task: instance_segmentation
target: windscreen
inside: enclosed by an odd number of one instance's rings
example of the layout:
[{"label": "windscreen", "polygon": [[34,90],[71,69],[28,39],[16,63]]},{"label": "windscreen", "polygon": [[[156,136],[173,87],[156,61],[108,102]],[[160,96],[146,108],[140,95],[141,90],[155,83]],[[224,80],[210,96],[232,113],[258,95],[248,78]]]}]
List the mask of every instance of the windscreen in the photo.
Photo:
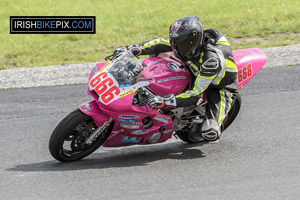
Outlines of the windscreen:
[{"label": "windscreen", "polygon": [[144,70],[141,64],[141,61],[139,61],[135,58],[131,52],[132,51],[127,51],[126,53],[115,60],[114,63],[109,72],[116,80],[119,84],[119,86],[127,86],[132,85],[136,83],[137,78],[141,78],[141,77],[140,73]]}]

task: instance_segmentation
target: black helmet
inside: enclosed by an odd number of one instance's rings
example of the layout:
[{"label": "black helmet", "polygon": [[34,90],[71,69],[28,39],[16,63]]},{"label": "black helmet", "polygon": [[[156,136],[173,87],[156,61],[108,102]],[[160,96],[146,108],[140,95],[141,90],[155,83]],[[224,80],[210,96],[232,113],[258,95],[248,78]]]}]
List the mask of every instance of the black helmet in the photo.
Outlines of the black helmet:
[{"label": "black helmet", "polygon": [[171,46],[173,50],[173,51],[182,61],[186,61],[190,59],[195,57],[199,52],[201,48],[203,41],[203,28],[201,23],[200,22],[198,17],[194,16],[190,16],[188,17],[184,17],[179,19],[173,23],[170,27],[169,33]]}]

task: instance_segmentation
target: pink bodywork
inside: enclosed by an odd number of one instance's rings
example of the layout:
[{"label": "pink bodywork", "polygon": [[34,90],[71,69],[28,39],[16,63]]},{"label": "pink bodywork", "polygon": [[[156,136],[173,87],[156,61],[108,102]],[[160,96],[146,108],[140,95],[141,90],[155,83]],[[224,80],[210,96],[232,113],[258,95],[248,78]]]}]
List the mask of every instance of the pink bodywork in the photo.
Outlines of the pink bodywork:
[{"label": "pink bodywork", "polygon": [[[233,54],[235,61],[236,64],[239,71],[238,74],[238,83],[237,87],[240,89],[261,69],[266,62],[267,58],[263,51],[257,48],[248,48],[250,49],[233,50]],[[251,69],[251,72],[249,72],[249,69]],[[251,76],[245,76],[246,74]]]},{"label": "pink bodywork", "polygon": [[[81,104],[79,107],[80,110],[93,118],[97,126],[102,126],[102,123],[107,121],[111,117],[114,121],[114,127],[112,132],[107,140],[102,146],[109,147],[125,146],[135,144],[148,144],[147,141],[154,133],[161,132],[161,138],[155,143],[161,143],[172,137],[173,129],[173,124],[172,120],[169,116],[161,114],[147,105],[145,106],[133,106],[132,104],[134,93],[132,93],[126,96],[116,100],[109,104],[105,105],[99,102],[97,94],[88,88],[88,94],[92,96],[95,100]],[[148,87],[151,91],[158,95],[163,96],[169,94],[179,94],[185,89],[191,87],[191,76],[188,70],[179,67],[181,64],[174,60],[169,58],[154,57],[143,60],[144,64],[147,65],[146,71],[142,72],[143,78],[155,78]],[[239,71],[238,88],[242,88],[263,66],[267,59],[265,54],[260,49],[254,48],[249,49],[235,50],[232,52]],[[96,65],[89,76],[89,80],[94,76],[96,72],[104,66],[108,62],[96,63]],[[145,129],[141,120],[147,117],[151,117],[153,124],[151,128]],[[168,65],[171,61],[172,65]]]}]

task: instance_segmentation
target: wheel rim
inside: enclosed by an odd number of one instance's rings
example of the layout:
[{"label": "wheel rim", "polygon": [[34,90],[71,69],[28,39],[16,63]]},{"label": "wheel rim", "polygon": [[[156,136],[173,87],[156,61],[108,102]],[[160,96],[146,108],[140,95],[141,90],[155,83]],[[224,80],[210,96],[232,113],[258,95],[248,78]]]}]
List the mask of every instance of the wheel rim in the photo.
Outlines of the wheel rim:
[{"label": "wheel rim", "polygon": [[[62,152],[65,156],[70,157],[77,156],[85,152],[91,148],[92,148],[95,143],[95,142],[99,142],[98,140],[91,142],[93,143],[88,144],[85,142],[88,137],[98,128],[92,119],[88,119],[78,124],[65,138],[62,145]],[[106,128],[101,135],[106,134],[107,129]],[[104,137],[100,137],[98,138],[102,138]]]}]

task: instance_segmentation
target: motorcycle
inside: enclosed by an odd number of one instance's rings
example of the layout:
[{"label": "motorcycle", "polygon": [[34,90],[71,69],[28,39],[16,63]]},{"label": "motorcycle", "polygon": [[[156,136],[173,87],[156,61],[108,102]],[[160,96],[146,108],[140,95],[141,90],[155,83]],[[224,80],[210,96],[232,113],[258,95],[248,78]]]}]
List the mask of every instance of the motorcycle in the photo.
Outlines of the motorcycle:
[{"label": "motorcycle", "polygon": [[[207,99],[205,92],[201,101],[198,101],[197,105],[181,108],[177,108],[171,111],[159,110],[154,110],[147,104],[148,98],[156,95],[163,96],[170,94],[179,94],[192,87],[192,78],[189,70],[181,66],[180,61],[173,57],[162,55],[159,57],[151,57],[143,60],[139,60],[129,51],[118,57],[114,55],[107,57],[110,61],[97,63],[90,73],[87,93],[92,96],[94,100],[82,104],[75,110],[65,117],[56,127],[51,136],[49,143],[49,149],[52,156],[56,159],[63,162],[67,162],[79,160],[89,155],[101,146],[106,147],[116,147],[133,145],[137,144],[142,145],[161,143],[169,139],[174,135],[178,137],[182,140],[189,143],[195,143],[203,141],[201,138],[192,137],[191,128],[194,123],[201,124],[205,118]],[[238,88],[241,89],[263,66],[267,59],[265,54],[259,48],[252,48],[248,49],[233,50],[233,54],[238,70]],[[223,131],[233,122],[239,112],[241,104],[241,97],[238,95],[221,127]]]}]

